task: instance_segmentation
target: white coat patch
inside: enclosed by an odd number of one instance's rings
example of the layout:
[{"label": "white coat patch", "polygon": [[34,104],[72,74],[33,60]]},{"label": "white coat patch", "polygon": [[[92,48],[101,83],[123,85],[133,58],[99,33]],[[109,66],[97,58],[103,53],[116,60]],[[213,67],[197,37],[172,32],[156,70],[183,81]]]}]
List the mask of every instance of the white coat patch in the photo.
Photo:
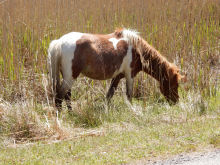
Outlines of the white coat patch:
[{"label": "white coat patch", "polygon": [[63,80],[61,88],[61,91],[64,91],[62,96],[60,97],[63,98],[64,98],[65,93],[70,89],[74,81],[74,79],[72,76],[72,61],[74,58],[74,54],[76,47],[76,42],[82,37],[83,33],[73,32],[70,33],[65,35],[59,39],[61,48],[61,68],[63,76]]},{"label": "white coat patch", "polygon": [[126,56],[125,56],[121,65],[119,69],[115,71],[115,72],[112,77],[112,78],[116,77],[119,73],[124,73],[126,77],[131,77],[131,69],[130,65],[132,61],[132,47],[133,46],[129,45]]},{"label": "white coat patch", "polygon": [[61,44],[61,69],[63,74],[63,78],[67,81],[73,80],[72,73],[72,61],[74,58],[74,54],[76,47],[76,42],[82,37],[83,33],[73,32],[70,33],[65,35],[59,39],[59,40]]},{"label": "white coat patch", "polygon": [[109,41],[113,43],[113,46],[116,51],[117,49],[117,45],[119,41],[124,40],[123,38],[119,39],[114,38],[110,38]]}]

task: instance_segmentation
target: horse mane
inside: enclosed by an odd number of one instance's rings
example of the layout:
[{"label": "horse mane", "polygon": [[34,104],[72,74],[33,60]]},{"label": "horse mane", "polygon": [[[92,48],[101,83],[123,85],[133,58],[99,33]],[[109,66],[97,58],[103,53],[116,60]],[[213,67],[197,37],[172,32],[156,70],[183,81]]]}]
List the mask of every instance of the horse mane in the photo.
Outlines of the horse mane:
[{"label": "horse mane", "polygon": [[119,37],[123,37],[125,41],[129,44],[133,46],[133,47],[140,56],[141,61],[143,66],[146,70],[148,74],[152,75],[154,77],[158,80],[160,80],[160,76],[164,77],[168,79],[173,77],[175,74],[179,72],[179,70],[177,66],[173,63],[168,62],[166,58],[158,51],[152,46],[147,43],[147,41],[146,41],[139,36],[139,32],[138,32],[135,30],[119,28],[115,30],[115,34]]}]

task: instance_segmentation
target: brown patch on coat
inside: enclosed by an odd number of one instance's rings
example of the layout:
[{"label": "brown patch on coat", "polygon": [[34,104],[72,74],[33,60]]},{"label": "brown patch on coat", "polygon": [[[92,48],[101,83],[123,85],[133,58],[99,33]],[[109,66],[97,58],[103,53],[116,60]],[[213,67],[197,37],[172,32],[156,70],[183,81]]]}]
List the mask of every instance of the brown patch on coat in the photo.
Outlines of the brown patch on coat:
[{"label": "brown patch on coat", "polygon": [[131,69],[132,67],[131,78],[134,78],[143,68],[142,69],[142,64],[140,59],[140,55],[133,49],[132,50],[132,61],[130,65]]},{"label": "brown patch on coat", "polygon": [[84,75],[88,77],[93,79],[104,80],[111,78],[116,71],[120,69],[122,63],[125,56],[126,56],[128,48],[128,44],[124,41],[122,40],[118,42],[117,46],[117,50],[113,47],[113,43],[108,40],[111,38],[115,38],[119,39],[118,35],[115,33],[113,33],[108,35],[104,35],[84,34],[76,43],[76,49],[74,53],[74,57],[72,61],[72,72],[73,78],[77,78],[80,73],[80,72]]}]

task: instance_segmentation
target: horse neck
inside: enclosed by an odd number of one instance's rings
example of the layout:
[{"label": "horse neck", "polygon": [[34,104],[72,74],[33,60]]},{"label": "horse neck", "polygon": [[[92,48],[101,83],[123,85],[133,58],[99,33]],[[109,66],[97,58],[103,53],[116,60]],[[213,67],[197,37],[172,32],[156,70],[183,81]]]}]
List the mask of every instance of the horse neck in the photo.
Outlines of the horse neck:
[{"label": "horse neck", "polygon": [[169,67],[170,65],[169,63],[156,49],[151,46],[145,41],[143,45],[143,50],[142,57],[143,55],[142,65],[144,66],[143,69],[144,71],[156,79],[157,81],[162,82],[164,77],[167,76]]}]

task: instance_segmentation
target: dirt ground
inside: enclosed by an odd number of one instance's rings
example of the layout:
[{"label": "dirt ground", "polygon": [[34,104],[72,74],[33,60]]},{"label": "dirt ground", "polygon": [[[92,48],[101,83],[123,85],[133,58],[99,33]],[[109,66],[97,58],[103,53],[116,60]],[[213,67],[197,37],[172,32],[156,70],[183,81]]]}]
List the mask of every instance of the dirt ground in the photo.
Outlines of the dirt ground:
[{"label": "dirt ground", "polygon": [[139,165],[143,165],[147,164],[152,165],[220,165],[220,149],[212,149],[207,151],[202,152],[198,152],[182,154],[177,155],[165,160],[159,159],[161,160],[142,160],[134,163],[130,163],[133,165],[137,164]]}]

